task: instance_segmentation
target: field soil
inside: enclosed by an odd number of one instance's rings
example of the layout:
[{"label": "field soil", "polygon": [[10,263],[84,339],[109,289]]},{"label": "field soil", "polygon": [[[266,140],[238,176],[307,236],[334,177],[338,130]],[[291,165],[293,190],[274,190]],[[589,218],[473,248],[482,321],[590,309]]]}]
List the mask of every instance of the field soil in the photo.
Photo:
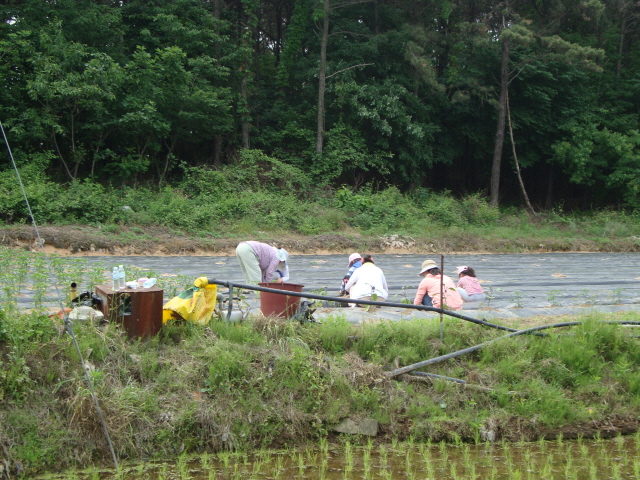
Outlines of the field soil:
[{"label": "field soil", "polygon": [[[234,255],[236,246],[240,241],[251,239],[281,246],[296,254],[323,254],[336,253],[358,248],[377,253],[392,249],[396,252],[409,253],[424,251],[424,245],[419,245],[413,238],[395,236],[370,238],[337,234],[328,234],[308,237],[292,235],[283,236],[265,235],[260,238],[227,238],[199,237],[161,227],[119,227],[107,230],[103,228],[77,225],[37,227],[47,252],[65,255],[155,255]],[[28,225],[21,225],[1,228],[0,245],[12,248],[35,250],[39,248],[37,236],[33,227]]]},{"label": "field soil", "polygon": [[[38,226],[38,232],[48,253],[79,256],[102,255],[126,256],[131,255],[233,255],[237,244],[243,240],[256,240],[283,247],[295,255],[343,253],[349,251],[366,251],[372,253],[508,253],[561,252],[635,252],[640,250],[640,245],[636,238],[608,238],[603,241],[581,237],[568,239],[526,238],[497,239],[489,240],[462,232],[426,232],[424,238],[414,238],[406,235],[366,236],[353,232],[305,236],[293,234],[279,235],[264,232],[248,238],[229,237],[219,238],[211,236],[191,234],[157,226],[145,227],[118,226],[98,227],[82,225]],[[32,225],[13,225],[0,228],[0,246],[33,250],[39,249],[38,237]]]}]

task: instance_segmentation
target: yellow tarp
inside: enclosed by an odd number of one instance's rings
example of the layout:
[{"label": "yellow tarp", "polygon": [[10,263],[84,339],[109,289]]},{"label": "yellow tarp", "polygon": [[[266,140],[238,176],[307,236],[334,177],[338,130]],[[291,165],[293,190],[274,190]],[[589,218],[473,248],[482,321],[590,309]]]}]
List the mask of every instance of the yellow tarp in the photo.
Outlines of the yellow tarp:
[{"label": "yellow tarp", "polygon": [[203,286],[203,288],[193,287],[168,301],[163,307],[163,324],[172,319],[182,319],[200,326],[204,326],[208,324],[212,316],[215,307],[217,295],[217,284]]}]

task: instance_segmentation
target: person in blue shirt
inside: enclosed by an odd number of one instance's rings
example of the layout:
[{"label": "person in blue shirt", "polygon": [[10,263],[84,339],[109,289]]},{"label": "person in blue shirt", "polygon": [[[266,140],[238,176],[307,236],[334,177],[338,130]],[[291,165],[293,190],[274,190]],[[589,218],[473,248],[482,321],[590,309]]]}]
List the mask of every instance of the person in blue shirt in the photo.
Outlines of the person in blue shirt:
[{"label": "person in blue shirt", "polygon": [[343,279],[340,289],[339,296],[343,296],[347,295],[345,288],[345,286],[352,275],[354,271],[362,265],[362,261],[361,257],[359,253],[352,253],[349,257],[349,269],[347,273]]}]

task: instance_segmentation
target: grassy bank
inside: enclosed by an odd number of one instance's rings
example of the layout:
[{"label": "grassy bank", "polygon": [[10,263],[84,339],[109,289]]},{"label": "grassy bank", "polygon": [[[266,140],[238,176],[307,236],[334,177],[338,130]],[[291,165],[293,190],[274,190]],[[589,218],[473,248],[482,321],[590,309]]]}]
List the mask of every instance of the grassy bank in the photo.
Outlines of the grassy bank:
[{"label": "grassy bank", "polygon": [[[292,447],[326,438],[341,441],[331,429],[343,417],[377,419],[382,430],[376,441],[411,438],[417,441],[482,441],[488,436],[509,440],[604,435],[637,431],[640,408],[640,344],[628,328],[601,322],[605,319],[595,315],[583,318],[583,325],[556,331],[545,337],[524,336],[500,340],[477,352],[429,367],[429,372],[468,381],[470,388],[440,379],[387,378],[385,370],[473,346],[501,336],[500,332],[457,320],[444,320],[444,341],[440,340],[438,320],[418,320],[353,326],[338,316],[322,324],[301,324],[284,320],[255,317],[239,325],[214,320],[208,327],[172,324],[148,342],[127,341],[115,324],[100,329],[90,325],[74,326],[81,350],[90,372],[115,449],[121,459],[173,458],[187,452],[248,451],[265,447]],[[70,336],[54,321],[39,313],[23,314],[2,310],[0,314],[0,446],[9,465],[21,464],[25,473],[110,461],[109,451]],[[348,437],[350,442],[367,442],[358,436]],[[639,320],[637,313],[618,318]]]},{"label": "grassy bank", "polygon": [[[185,168],[183,177],[164,187],[117,188],[87,181],[61,185],[42,177],[41,172],[25,168],[22,173],[32,211],[39,226],[48,227],[45,244],[75,251],[101,250],[113,252],[129,246],[132,253],[142,253],[158,249],[166,253],[224,250],[247,238],[280,242],[293,251],[318,250],[328,245],[335,251],[354,249],[376,252],[392,247],[434,252],[627,251],[640,251],[640,217],[633,210],[565,211],[559,206],[533,214],[515,206],[492,207],[480,192],[456,197],[447,192],[421,188],[403,192],[392,186],[368,184],[357,189],[314,184],[303,171],[258,152],[246,151],[238,162],[219,169]],[[15,173],[3,172],[0,176],[0,190],[7,194],[0,201],[0,244],[14,246],[23,242],[33,242],[34,234],[21,191],[15,187]]]}]

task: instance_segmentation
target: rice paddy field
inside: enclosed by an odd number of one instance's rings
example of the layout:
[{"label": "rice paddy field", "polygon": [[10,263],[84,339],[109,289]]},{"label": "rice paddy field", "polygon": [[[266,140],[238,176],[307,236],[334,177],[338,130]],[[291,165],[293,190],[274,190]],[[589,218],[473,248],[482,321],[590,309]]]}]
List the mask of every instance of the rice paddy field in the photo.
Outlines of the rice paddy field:
[{"label": "rice paddy field", "polygon": [[640,479],[640,435],[602,439],[564,441],[561,436],[552,441],[480,443],[417,443],[411,440],[403,443],[375,444],[370,441],[362,445],[353,445],[347,441],[333,446],[325,441],[315,447],[284,451],[266,451],[255,454],[240,454],[227,452],[179,457],[176,462],[166,463],[147,462],[124,467],[118,472],[98,468],[39,478],[66,480],[128,479],[133,480],[192,480],[289,479],[318,479],[327,480],[356,479],[375,480],[382,479],[513,480],[562,479],[579,480]]},{"label": "rice paddy field", "polygon": [[[595,314],[575,319],[577,324],[539,337],[521,336],[502,341],[500,332],[445,318],[443,338],[437,321],[426,319],[353,325],[338,315],[315,324],[257,317],[235,324],[212,320],[205,328],[188,324],[167,324],[159,335],[147,341],[128,340],[118,326],[75,325],[80,355],[52,310],[52,278],[56,278],[61,305],[68,303],[68,283],[78,282],[78,290],[89,290],[108,281],[109,265],[80,258],[36,255],[31,252],[0,249],[0,477],[75,480],[292,479],[640,479],[640,342],[634,330],[611,322],[615,318],[638,324],[638,312],[623,312],[621,317]],[[471,388],[442,379],[388,378],[391,369],[484,343],[487,348],[429,367],[428,373],[465,381]],[[132,276],[155,276],[168,297],[193,285],[193,277],[130,267]],[[332,426],[345,417],[374,419],[381,425],[378,437],[335,433]],[[102,408],[120,466],[114,468],[83,370],[87,373]],[[22,308],[26,296],[31,307]]]}]

